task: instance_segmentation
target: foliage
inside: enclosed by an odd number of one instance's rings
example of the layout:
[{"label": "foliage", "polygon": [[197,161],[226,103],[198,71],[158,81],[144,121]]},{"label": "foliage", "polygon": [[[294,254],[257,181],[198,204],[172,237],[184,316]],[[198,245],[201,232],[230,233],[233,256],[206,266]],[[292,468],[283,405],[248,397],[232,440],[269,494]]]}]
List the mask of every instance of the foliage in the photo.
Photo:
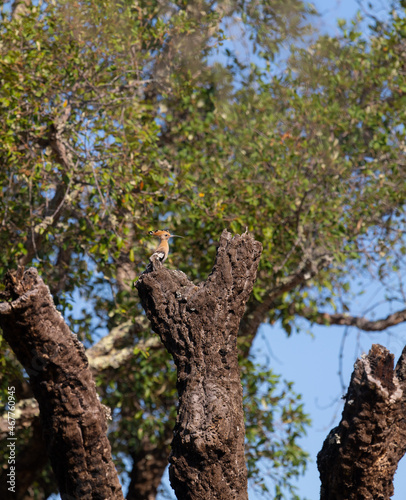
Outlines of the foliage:
[{"label": "foliage", "polygon": [[[188,238],[174,241],[169,263],[198,281],[206,276],[214,262],[217,240],[225,226],[238,233],[248,228],[265,247],[249,313],[273,297],[262,320],[280,318],[289,334],[295,318],[290,304],[335,307],[348,290],[349,277],[358,272],[377,274],[384,282],[403,264],[404,247],[405,157],[405,16],[392,14],[387,24],[377,23],[368,40],[361,36],[357,23],[342,27],[339,37],[318,36],[310,47],[291,48],[283,73],[273,63],[281,47],[308,34],[313,10],[297,0],[270,2],[189,2],[64,0],[30,7],[20,16],[3,12],[0,23],[0,246],[0,276],[18,263],[37,266],[70,324],[90,346],[99,339],[99,334],[141,314],[130,283],[145,266],[151,248],[146,231],[162,225]],[[98,385],[106,403],[116,409],[112,431],[115,452],[122,456],[136,451],[147,438],[162,447],[173,424],[175,395],[173,366],[161,349],[147,357],[138,352],[130,363],[99,375]],[[302,469],[305,456],[296,443],[307,420],[289,385],[279,390],[276,376],[247,362],[243,369],[247,398],[247,442],[251,472],[258,477],[257,459],[265,456],[281,466],[276,487],[289,487],[289,477]],[[232,25],[244,38],[250,58],[225,38]],[[276,405],[287,436],[278,442],[273,433]],[[5,347],[1,348],[6,369],[21,373]],[[136,345],[149,334],[142,330],[130,339]],[[87,303],[83,314],[75,304],[80,296]]]},{"label": "foliage", "polygon": [[[255,365],[248,360],[242,363],[242,377],[244,389],[244,405],[246,416],[246,437],[247,441],[246,454],[250,478],[260,491],[269,493],[271,488],[274,488],[273,498],[277,499],[297,497],[290,481],[293,477],[297,477],[304,471],[308,454],[299,447],[297,441],[299,437],[305,435],[305,427],[311,423],[304,411],[300,396],[294,393],[292,383],[285,381],[281,384],[280,377],[267,367]],[[258,460],[263,457],[269,460]]]}]

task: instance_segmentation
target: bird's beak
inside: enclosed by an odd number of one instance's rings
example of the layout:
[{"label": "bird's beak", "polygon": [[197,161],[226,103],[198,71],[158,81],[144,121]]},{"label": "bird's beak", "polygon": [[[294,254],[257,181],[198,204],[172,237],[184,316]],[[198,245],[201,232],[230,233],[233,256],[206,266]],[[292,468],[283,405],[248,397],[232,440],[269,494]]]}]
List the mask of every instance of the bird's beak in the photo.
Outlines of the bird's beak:
[{"label": "bird's beak", "polygon": [[171,235],[171,237],[178,237],[185,238],[183,236],[175,235]]}]

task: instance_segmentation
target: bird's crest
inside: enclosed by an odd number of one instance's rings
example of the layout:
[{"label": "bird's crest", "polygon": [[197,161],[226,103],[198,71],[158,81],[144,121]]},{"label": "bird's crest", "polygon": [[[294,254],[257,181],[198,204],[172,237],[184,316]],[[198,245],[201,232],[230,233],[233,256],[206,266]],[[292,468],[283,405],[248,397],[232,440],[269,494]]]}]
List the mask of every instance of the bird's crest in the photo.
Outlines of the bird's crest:
[{"label": "bird's crest", "polygon": [[170,234],[170,232],[168,229],[164,229],[162,230],[157,230],[149,231],[149,235],[155,236],[161,239],[166,240],[167,240],[172,237],[179,237],[183,238],[182,236],[174,235],[175,234]]},{"label": "bird's crest", "polygon": [[168,229],[164,229],[162,230],[157,230],[149,231],[149,233],[147,234],[152,235],[158,237],[170,237],[171,235],[169,230]]}]

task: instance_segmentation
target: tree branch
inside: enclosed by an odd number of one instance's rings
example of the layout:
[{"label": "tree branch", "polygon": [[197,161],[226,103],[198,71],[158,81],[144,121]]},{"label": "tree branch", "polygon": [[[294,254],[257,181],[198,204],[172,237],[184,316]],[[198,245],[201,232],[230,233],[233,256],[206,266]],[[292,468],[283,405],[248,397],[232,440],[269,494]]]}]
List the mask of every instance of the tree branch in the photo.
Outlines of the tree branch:
[{"label": "tree branch", "polygon": [[332,429],[324,443],[317,460],[321,481],[321,500],[337,500],[341,499],[354,500],[362,498],[387,499],[393,495],[393,478],[399,461],[406,452],[406,422],[404,417],[406,404],[406,349],[405,347],[394,371],[394,356],[382,346],[374,344],[368,354],[357,360],[346,397],[341,421],[338,427]]},{"label": "tree branch", "polygon": [[31,387],[39,404],[42,426],[50,460],[58,482],[61,495],[89,500],[99,498],[123,498],[120,484],[112,461],[110,445],[106,435],[107,426],[105,412],[98,398],[83,346],[71,332],[60,314],[56,309],[49,291],[33,267],[23,273],[21,269],[7,273],[5,281],[6,287],[0,298],[8,300],[0,304],[0,324],[4,337],[29,375]]},{"label": "tree branch", "polygon": [[346,314],[339,313],[333,314],[316,311],[312,308],[308,307],[300,308],[295,308],[293,304],[292,308],[293,308],[292,312],[305,318],[314,323],[327,326],[335,325],[352,326],[365,331],[382,331],[388,328],[399,324],[406,321],[406,309],[390,314],[384,318],[376,320],[369,320],[363,317],[353,316]]},{"label": "tree branch", "polygon": [[275,301],[285,293],[293,290],[300,285],[307,282],[312,278],[322,269],[331,263],[331,256],[326,252],[315,252],[311,255],[309,250],[296,271],[268,290],[261,302],[257,301],[253,301],[249,303],[248,309],[241,322],[240,329],[240,335],[245,338],[249,339],[250,345],[258,330],[260,324],[264,322],[270,310],[274,307]]},{"label": "tree branch", "polygon": [[129,486],[126,500],[154,500],[157,494],[157,491],[162,479],[162,476],[168,464],[169,448],[172,432],[168,425],[164,425],[167,436],[166,443],[162,443],[158,444],[147,439],[143,439],[137,452],[131,452],[131,457],[133,461],[133,466],[129,475],[131,480]]},{"label": "tree branch", "polygon": [[157,337],[153,336],[145,340],[139,340],[134,346],[133,338],[134,334],[140,332],[148,327],[148,319],[144,316],[138,316],[135,323],[126,322],[112,329],[109,334],[104,337],[97,343],[86,351],[90,366],[94,375],[108,369],[116,369],[124,365],[126,361],[132,358],[134,354],[134,348],[143,351],[147,351],[148,349],[161,347],[161,343]]},{"label": "tree branch", "polygon": [[[55,193],[44,215],[43,221],[38,225],[32,227],[30,236],[27,241],[26,252],[19,260],[19,265],[24,266],[28,265],[36,255],[41,244],[44,239],[49,228],[55,226],[61,217],[63,213],[62,209],[69,193],[72,177],[67,184],[61,179],[56,188]],[[55,155],[57,161],[63,168],[65,172],[69,172],[72,176],[77,166],[74,162],[66,142],[63,137],[64,131],[71,112],[71,107],[69,103],[62,111],[60,116],[55,118],[54,123],[50,126],[48,138],[42,139],[37,143],[44,148],[49,146]],[[79,84],[77,83],[72,86],[72,93],[76,90]]]}]

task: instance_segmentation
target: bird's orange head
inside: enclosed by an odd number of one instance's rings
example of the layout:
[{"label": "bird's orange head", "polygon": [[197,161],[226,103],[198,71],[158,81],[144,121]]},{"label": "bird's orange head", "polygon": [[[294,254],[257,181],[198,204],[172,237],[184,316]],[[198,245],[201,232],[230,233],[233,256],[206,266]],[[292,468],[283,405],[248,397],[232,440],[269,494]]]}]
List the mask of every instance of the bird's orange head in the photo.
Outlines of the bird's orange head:
[{"label": "bird's orange head", "polygon": [[169,240],[169,238],[174,237],[181,237],[182,239],[182,236],[181,236],[170,234],[170,231],[167,229],[163,229],[165,230],[159,230],[149,231],[149,235],[151,235],[160,238],[160,240]]}]

